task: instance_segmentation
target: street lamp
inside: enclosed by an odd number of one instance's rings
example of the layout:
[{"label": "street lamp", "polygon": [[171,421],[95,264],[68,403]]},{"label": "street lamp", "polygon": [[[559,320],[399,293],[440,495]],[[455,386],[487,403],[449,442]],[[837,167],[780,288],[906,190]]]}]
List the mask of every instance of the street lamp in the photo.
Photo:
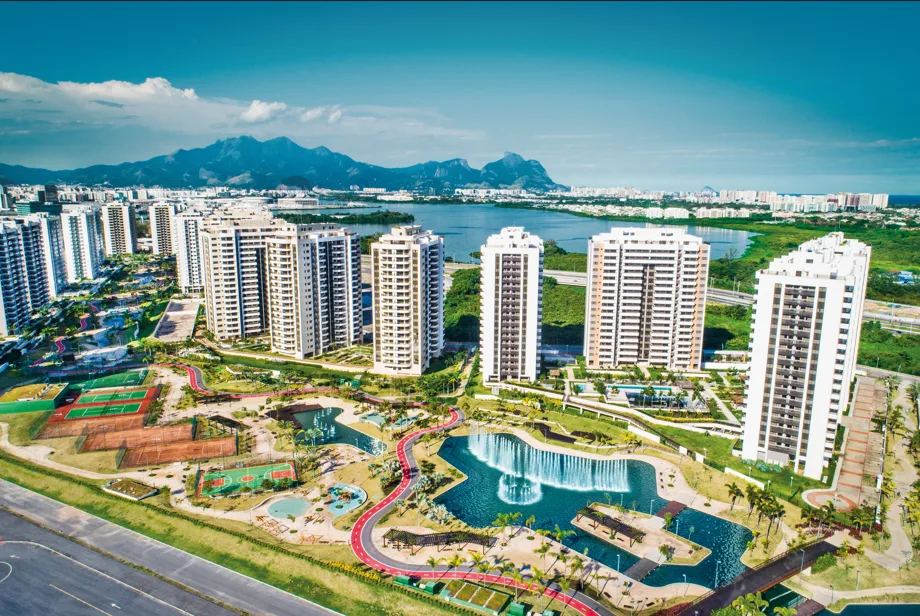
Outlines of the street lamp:
[{"label": "street lamp", "polygon": [[804,564],[805,550],[801,548],[802,559],[801,557],[800,572],[799,576],[800,578],[800,585],[802,582],[802,572],[804,568]]},{"label": "street lamp", "polygon": [[830,584],[831,594],[831,605],[833,605],[834,601],[834,594],[835,586],[832,584]]},{"label": "street lamp", "polygon": [[687,575],[685,574],[683,574],[683,578],[686,586],[685,587],[685,594],[687,594],[688,590]]},{"label": "street lamp", "polygon": [[859,581],[860,569],[857,569],[856,584],[856,591],[860,590],[859,589]]}]

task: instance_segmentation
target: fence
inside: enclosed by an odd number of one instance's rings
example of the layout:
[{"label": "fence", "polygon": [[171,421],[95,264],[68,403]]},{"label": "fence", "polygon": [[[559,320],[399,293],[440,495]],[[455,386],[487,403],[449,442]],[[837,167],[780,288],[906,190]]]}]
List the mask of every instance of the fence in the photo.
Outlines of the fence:
[{"label": "fence", "polygon": [[35,440],[55,411],[52,409],[44,412],[32,422],[29,427],[29,436],[30,440]]}]

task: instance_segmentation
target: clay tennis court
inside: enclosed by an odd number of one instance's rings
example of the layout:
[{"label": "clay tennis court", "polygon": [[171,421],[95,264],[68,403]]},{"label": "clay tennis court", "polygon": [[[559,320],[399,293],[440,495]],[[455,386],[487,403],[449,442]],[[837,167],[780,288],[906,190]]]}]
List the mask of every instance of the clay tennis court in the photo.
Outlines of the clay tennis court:
[{"label": "clay tennis court", "polygon": [[131,449],[154,443],[190,442],[193,438],[193,425],[189,423],[176,425],[156,427],[143,427],[117,431],[97,431],[85,434],[86,438],[81,443],[78,439],[77,453],[92,451],[114,450],[124,446]]},{"label": "clay tennis court", "polygon": [[194,460],[206,460],[237,455],[237,441],[235,437],[170,443],[151,442],[134,448],[127,449],[118,464],[118,468],[127,468],[147,466]]},{"label": "clay tennis court", "polygon": [[[292,481],[296,481],[296,473],[292,462],[287,462],[251,467],[228,469],[204,473],[200,476],[198,486],[198,496],[204,495],[208,496],[223,495],[238,492],[245,487],[252,489],[261,488],[263,481],[267,479],[276,482],[286,478]],[[210,482],[208,489],[204,487],[206,482]]]}]

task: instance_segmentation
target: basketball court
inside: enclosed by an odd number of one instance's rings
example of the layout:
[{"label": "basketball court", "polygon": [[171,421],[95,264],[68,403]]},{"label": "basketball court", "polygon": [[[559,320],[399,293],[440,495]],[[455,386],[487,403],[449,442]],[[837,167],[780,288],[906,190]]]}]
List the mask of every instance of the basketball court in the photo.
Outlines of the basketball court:
[{"label": "basketball court", "polygon": [[[229,494],[238,492],[244,488],[257,489],[261,488],[263,481],[267,479],[275,483],[285,478],[296,482],[296,475],[292,461],[246,468],[230,469],[205,473],[200,477],[198,495],[212,496]],[[205,482],[210,482],[208,489],[204,489]]]}]

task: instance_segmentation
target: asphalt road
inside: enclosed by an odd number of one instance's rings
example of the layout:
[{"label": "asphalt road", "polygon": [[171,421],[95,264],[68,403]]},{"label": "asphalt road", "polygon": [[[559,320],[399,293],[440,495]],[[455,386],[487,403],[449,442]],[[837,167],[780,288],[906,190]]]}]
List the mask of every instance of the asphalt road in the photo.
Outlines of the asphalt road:
[{"label": "asphalt road", "polygon": [[0,510],[0,583],[0,613],[22,616],[45,616],[49,614],[63,614],[69,616],[89,616],[131,614],[158,616],[233,616],[233,612],[210,601],[57,535],[5,511]]},{"label": "asphalt road", "polygon": [[[332,616],[338,613],[269,585],[140,534],[0,479],[0,505],[37,523],[80,541],[117,559],[137,565],[242,612],[256,616]],[[0,539],[9,539],[7,527],[0,519]],[[5,615],[4,604],[0,601],[0,614]],[[130,614],[147,614],[143,611]],[[68,616],[70,612],[59,612]]]}]

